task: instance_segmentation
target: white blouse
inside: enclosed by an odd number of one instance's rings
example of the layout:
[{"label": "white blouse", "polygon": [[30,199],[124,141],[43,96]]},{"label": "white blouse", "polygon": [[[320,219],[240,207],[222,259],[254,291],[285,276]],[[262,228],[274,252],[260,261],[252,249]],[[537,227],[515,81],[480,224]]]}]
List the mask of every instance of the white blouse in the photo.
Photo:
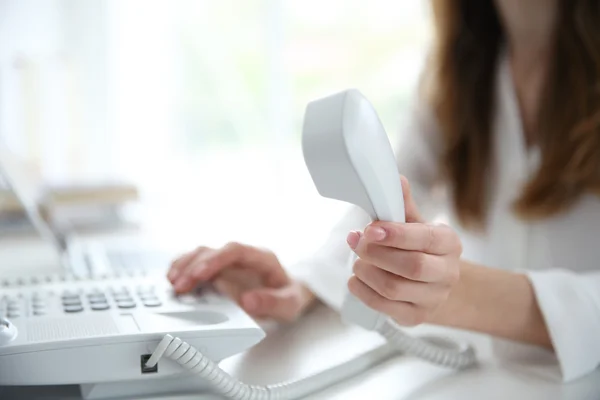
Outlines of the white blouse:
[{"label": "white blouse", "polygon": [[[592,195],[585,196],[568,212],[537,222],[524,222],[513,215],[510,208],[525,181],[537,168],[539,161],[537,150],[527,149],[508,59],[505,55],[498,67],[495,117],[493,126],[492,201],[486,233],[475,233],[462,229],[453,214],[448,214],[449,222],[461,235],[466,259],[491,267],[523,271],[530,279],[552,339],[562,380],[569,381],[583,376],[597,368],[600,363],[600,242],[597,235],[600,231],[600,198]],[[430,220],[449,208],[445,198],[434,193],[433,184],[439,172],[439,152],[442,141],[433,116],[426,106],[420,105],[411,114],[410,121],[396,147],[396,154],[399,171],[409,179],[412,191],[422,215]],[[341,307],[350,271],[348,265],[350,250],[345,240],[349,230],[362,229],[370,222],[364,211],[354,207],[333,229],[326,243],[317,251],[292,269],[292,274],[306,283],[323,302],[336,309]]]}]

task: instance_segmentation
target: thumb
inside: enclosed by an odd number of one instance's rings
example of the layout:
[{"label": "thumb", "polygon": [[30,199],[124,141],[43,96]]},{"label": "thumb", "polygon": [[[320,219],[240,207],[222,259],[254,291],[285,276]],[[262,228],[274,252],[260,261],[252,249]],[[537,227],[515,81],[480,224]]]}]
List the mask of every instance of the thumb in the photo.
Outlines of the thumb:
[{"label": "thumb", "polygon": [[424,222],[421,216],[417,206],[412,195],[410,185],[407,178],[401,175],[401,181],[404,200],[406,222],[411,223],[420,223]]},{"label": "thumb", "polygon": [[298,314],[301,307],[301,299],[293,285],[289,285],[282,288],[261,288],[248,291],[242,295],[240,299],[241,307],[249,314],[258,318],[272,318],[284,321],[291,321],[295,319]]}]

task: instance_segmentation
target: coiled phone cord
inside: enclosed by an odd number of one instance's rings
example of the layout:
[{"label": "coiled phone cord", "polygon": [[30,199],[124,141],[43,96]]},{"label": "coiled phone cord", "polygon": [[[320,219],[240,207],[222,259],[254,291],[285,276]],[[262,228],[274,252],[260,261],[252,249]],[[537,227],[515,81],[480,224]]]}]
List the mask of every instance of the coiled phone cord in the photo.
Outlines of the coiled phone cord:
[{"label": "coiled phone cord", "polygon": [[356,358],[322,372],[302,379],[274,385],[261,386],[249,385],[239,381],[220,368],[216,363],[182,340],[166,334],[145,365],[153,368],[163,356],[174,360],[186,369],[204,379],[218,392],[228,398],[236,400],[287,400],[298,399],[356,375],[399,354],[413,355],[437,364],[457,369],[467,368],[476,362],[475,352],[471,346],[457,344],[440,338],[426,338],[420,339],[411,337],[402,332],[397,324],[389,319],[378,331],[388,342]]}]

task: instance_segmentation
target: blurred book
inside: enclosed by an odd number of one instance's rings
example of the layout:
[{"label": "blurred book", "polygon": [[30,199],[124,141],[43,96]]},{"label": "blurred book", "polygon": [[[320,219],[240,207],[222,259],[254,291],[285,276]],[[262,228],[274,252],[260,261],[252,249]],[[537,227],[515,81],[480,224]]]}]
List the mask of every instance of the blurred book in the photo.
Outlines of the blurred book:
[{"label": "blurred book", "polygon": [[[89,183],[84,185],[61,186],[44,186],[36,196],[35,201],[43,217],[56,231],[66,233],[101,233],[134,229],[138,229],[140,225],[135,210],[139,201],[139,196],[135,186],[127,184],[93,184]],[[28,236],[37,235],[35,228],[31,222],[22,203],[13,191],[0,185],[0,237]]]},{"label": "blurred book", "polygon": [[131,211],[139,201],[139,194],[136,186],[123,182],[84,182],[86,183],[46,184],[41,192],[40,205],[42,214],[52,226],[63,232],[73,232],[82,233],[99,232],[128,229],[135,229],[140,225]]},{"label": "blurred book", "polygon": [[132,184],[121,182],[101,182],[97,183],[89,182],[83,183],[61,184],[47,184],[43,191],[42,203],[45,208],[56,208],[76,206],[93,206],[123,204],[129,202],[135,202],[139,200],[139,194],[137,188]]},{"label": "blurred book", "polygon": [[132,209],[139,205],[139,194],[136,186],[128,182],[90,180],[82,182],[70,181],[52,182],[45,180],[35,167],[0,143],[0,236],[36,233],[27,211],[37,210],[54,230],[63,234],[78,233],[101,233],[136,228],[140,226]]}]

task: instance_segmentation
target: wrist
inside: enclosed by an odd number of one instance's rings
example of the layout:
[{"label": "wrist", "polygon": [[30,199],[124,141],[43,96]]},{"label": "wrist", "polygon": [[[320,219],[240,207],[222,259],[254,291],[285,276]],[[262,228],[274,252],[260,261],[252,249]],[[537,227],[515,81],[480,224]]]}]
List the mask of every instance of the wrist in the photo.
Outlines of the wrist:
[{"label": "wrist", "polygon": [[458,281],[452,288],[447,298],[432,314],[427,322],[431,324],[453,327],[462,327],[467,320],[471,319],[475,312],[475,305],[467,301],[468,297],[469,289],[472,285],[476,274],[476,269],[474,265],[462,260],[459,265],[460,271],[460,277]]},{"label": "wrist", "polygon": [[467,262],[461,261],[461,276],[459,282],[452,290],[448,298],[435,312],[427,322],[433,324],[468,330],[516,341],[541,345],[548,348],[553,348],[550,336],[530,282],[526,275],[517,272],[491,268]]}]

